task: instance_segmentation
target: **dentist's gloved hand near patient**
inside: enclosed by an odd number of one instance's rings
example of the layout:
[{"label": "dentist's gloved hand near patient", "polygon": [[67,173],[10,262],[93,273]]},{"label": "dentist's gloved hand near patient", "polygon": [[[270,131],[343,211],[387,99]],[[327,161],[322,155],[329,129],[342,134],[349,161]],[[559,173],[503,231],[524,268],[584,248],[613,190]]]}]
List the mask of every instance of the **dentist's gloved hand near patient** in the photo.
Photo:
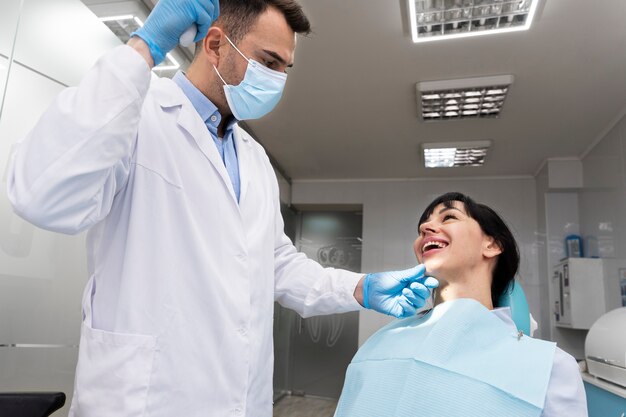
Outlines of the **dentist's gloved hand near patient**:
[{"label": "dentist's gloved hand near patient", "polygon": [[366,308],[370,309],[399,318],[409,317],[413,315],[424,306],[431,293],[431,290],[437,287],[439,283],[435,278],[425,276],[425,268],[423,264],[407,270],[375,273],[366,275],[359,284],[362,288],[362,305]]},{"label": "dentist's gloved hand near patient", "polygon": [[194,24],[197,26],[197,33],[193,41],[196,42],[204,38],[213,22],[217,19],[219,12],[219,0],[159,0],[147,19],[143,27],[132,33],[131,36],[136,36],[142,39],[148,46],[155,66],[164,60],[166,53],[178,46],[181,35]]}]

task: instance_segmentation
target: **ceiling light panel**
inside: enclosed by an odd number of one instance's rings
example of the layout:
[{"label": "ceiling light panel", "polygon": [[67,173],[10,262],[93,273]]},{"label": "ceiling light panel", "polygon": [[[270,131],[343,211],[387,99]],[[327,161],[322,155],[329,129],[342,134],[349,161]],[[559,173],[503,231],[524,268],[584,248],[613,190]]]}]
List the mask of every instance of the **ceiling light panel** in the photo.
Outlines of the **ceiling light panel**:
[{"label": "ceiling light panel", "polygon": [[530,27],[539,0],[408,0],[409,12],[413,43],[490,34],[525,30]]},{"label": "ceiling light panel", "polygon": [[417,83],[418,103],[421,107],[422,120],[438,120],[495,117],[499,116],[510,86],[513,81],[513,75],[482,77],[454,80],[421,82]]},{"label": "ceiling light panel", "polygon": [[425,143],[422,145],[425,168],[441,168],[464,167],[475,167],[484,165],[487,152],[491,145],[491,141],[477,141],[473,142],[443,143]]},{"label": "ceiling light panel", "polygon": [[101,21],[124,43],[128,42],[132,33],[143,26],[143,22],[136,16],[128,14],[128,15],[109,16],[100,18]]},{"label": "ceiling light panel", "polygon": [[[130,14],[121,15],[102,17],[100,19],[121,41],[123,43],[127,43],[130,38],[132,33],[143,26],[143,21],[137,16]],[[160,71],[175,70],[181,66],[174,57],[169,53],[167,53],[165,59],[158,65],[153,68],[153,71]]]}]

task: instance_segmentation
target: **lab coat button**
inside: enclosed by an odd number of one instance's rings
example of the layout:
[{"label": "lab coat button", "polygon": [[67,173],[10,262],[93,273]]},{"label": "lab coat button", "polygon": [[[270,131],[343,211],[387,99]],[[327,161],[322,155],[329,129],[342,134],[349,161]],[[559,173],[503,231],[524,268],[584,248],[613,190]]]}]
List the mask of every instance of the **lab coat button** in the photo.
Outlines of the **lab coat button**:
[{"label": "lab coat button", "polygon": [[240,415],[242,413],[242,409],[238,407],[239,408],[235,408],[235,410],[234,410],[237,415]]},{"label": "lab coat button", "polygon": [[239,335],[245,336],[247,333],[247,329],[242,327],[243,328],[239,328],[238,331],[241,334]]}]

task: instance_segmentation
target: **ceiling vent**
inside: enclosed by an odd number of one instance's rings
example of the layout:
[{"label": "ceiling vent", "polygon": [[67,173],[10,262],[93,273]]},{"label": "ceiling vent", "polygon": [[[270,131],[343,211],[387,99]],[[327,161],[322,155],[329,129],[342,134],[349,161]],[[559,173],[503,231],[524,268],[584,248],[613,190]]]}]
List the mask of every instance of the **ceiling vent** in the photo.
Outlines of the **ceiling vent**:
[{"label": "ceiling vent", "polygon": [[[104,17],[100,17],[100,20],[125,44],[130,38],[131,33],[143,26],[143,21],[137,16],[130,14],[122,15]],[[153,71],[159,71],[176,70],[181,67],[177,60],[169,53],[167,53],[165,59],[158,65],[153,68]]]},{"label": "ceiling vent", "polygon": [[526,30],[530,27],[539,0],[408,0],[410,22],[413,42],[423,42],[499,33]]},{"label": "ceiling vent", "polygon": [[487,152],[491,145],[491,141],[485,140],[483,141],[444,143],[426,143],[422,144],[424,162],[426,168],[441,168],[464,167],[475,167],[484,165]]},{"label": "ceiling vent", "polygon": [[510,86],[514,79],[512,75],[482,77],[452,80],[421,82],[416,85],[417,90],[418,104],[421,108],[422,120],[439,120],[471,118],[498,117],[500,113]]}]

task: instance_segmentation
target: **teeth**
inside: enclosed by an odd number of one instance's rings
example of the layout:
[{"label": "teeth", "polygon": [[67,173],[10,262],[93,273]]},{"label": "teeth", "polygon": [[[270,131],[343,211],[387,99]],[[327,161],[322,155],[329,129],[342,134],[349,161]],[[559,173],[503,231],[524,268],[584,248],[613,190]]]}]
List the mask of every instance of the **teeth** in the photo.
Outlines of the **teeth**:
[{"label": "teeth", "polygon": [[422,249],[422,252],[424,252],[432,248],[444,248],[448,246],[448,244],[443,242],[436,241],[432,241],[425,244]]}]

